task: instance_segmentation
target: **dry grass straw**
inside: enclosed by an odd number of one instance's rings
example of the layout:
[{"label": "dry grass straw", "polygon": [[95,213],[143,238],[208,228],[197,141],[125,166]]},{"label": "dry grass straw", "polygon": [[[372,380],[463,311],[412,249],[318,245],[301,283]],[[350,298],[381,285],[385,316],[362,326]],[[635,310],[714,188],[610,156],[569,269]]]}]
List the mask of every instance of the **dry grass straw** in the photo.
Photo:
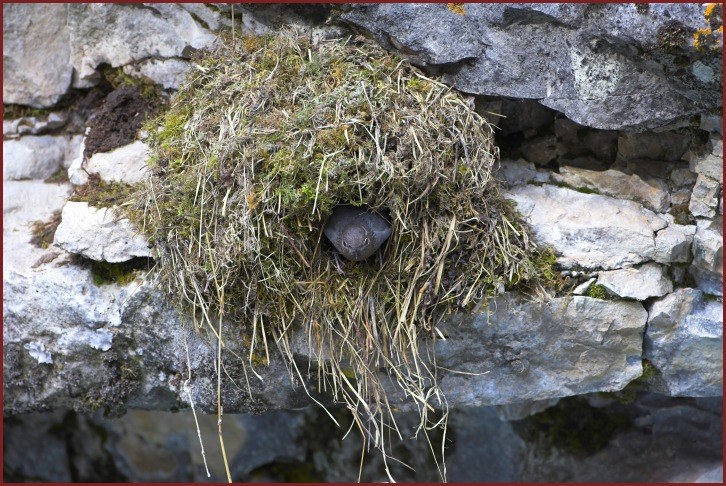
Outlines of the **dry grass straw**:
[{"label": "dry grass straw", "polygon": [[[315,372],[318,390],[347,405],[366,442],[386,453],[389,438],[409,435],[398,429],[382,382],[388,374],[421,413],[420,431],[445,424],[445,414],[434,419],[433,410],[446,410],[445,398],[437,387],[435,358],[420,355],[437,338],[436,323],[447,313],[477,309],[486,295],[533,275],[527,235],[490,174],[498,157],[490,127],[474,110],[471,101],[361,38],[313,43],[305,35],[291,31],[268,37],[225,38],[214,50],[195,59],[195,69],[151,137],[153,175],[142,199],[145,229],[160,248],[160,269],[171,294],[180,298],[200,322],[224,344],[220,322],[230,318],[246,328],[251,338],[247,360],[251,369],[269,357],[270,346],[276,346],[289,361],[292,378]],[[344,265],[345,276],[336,271],[330,245],[321,230],[336,203],[365,204],[389,215],[394,230],[379,259]],[[314,366],[300,370],[293,358],[300,344],[293,334],[304,337]]]}]

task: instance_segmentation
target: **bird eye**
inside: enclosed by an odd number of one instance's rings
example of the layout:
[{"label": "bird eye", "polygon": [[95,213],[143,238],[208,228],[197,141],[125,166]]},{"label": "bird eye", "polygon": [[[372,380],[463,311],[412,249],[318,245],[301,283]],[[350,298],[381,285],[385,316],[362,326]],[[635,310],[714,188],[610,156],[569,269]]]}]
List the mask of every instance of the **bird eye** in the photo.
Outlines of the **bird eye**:
[{"label": "bird eye", "polygon": [[342,243],[344,247],[349,248],[349,246],[346,240],[342,240]]},{"label": "bird eye", "polygon": [[364,241],[364,244],[367,245],[369,244],[369,239],[367,236]]}]

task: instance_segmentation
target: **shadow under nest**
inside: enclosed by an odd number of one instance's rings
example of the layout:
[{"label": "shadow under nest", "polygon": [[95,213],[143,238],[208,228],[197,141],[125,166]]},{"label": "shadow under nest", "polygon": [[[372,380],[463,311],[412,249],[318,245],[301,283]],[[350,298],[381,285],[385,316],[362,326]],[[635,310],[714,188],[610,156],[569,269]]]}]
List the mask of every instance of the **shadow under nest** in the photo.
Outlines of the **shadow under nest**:
[{"label": "shadow under nest", "polygon": [[[472,102],[399,58],[360,38],[323,40],[313,44],[308,36],[291,30],[264,37],[224,37],[213,50],[200,53],[168,111],[148,125],[152,175],[137,200],[133,218],[159,249],[161,278],[174,298],[193,314],[195,321],[219,337],[221,319],[238,322],[250,336],[248,363],[251,369],[269,359],[269,346],[277,346],[289,362],[292,378],[309,370],[299,370],[292,356],[303,337],[317,372],[318,390],[347,405],[366,442],[385,452],[387,437],[410,435],[398,430],[382,381],[392,379],[422,413],[418,431],[446,424],[434,411],[446,409],[445,398],[437,386],[432,342],[437,338],[436,323],[447,314],[481,310],[486,296],[536,276],[532,245],[511,204],[504,200],[491,173],[497,159],[491,127],[474,111]],[[344,275],[336,270],[332,246],[322,232],[327,219],[337,204],[363,205],[388,215],[393,230],[379,257],[360,262],[343,262]]]}]

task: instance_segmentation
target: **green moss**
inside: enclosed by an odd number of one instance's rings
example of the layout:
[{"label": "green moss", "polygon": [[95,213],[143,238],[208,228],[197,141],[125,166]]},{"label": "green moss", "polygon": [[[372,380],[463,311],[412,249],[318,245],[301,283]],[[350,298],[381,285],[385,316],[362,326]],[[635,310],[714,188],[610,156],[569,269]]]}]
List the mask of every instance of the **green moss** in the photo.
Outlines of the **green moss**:
[{"label": "green moss", "polygon": [[607,300],[611,298],[610,294],[605,287],[599,284],[592,284],[587,290],[584,295],[589,297],[603,300]]},{"label": "green moss", "polygon": [[632,421],[626,412],[591,407],[584,398],[576,397],[569,397],[560,400],[557,405],[523,420],[512,422],[516,432],[528,441],[536,442],[547,447],[554,447],[579,457],[591,455],[607,446],[614,435],[632,427]]},{"label": "green moss", "polygon": [[81,202],[87,202],[89,205],[97,207],[106,207],[119,206],[131,202],[135,193],[139,190],[139,186],[116,182],[106,182],[100,179],[99,175],[92,174],[89,178],[87,184],[81,186],[77,186],[74,193],[69,199],[70,201]]},{"label": "green moss", "polygon": [[28,117],[34,117],[38,119],[45,119],[52,113],[52,109],[43,109],[17,104],[3,104],[3,120],[10,120]]},{"label": "green moss", "polygon": [[40,221],[34,222],[31,227],[31,236],[30,243],[37,247],[44,249],[53,243],[54,235],[61,221],[61,211],[55,211],[49,220],[44,222]]},{"label": "green moss", "polygon": [[67,169],[61,167],[52,175],[44,180],[45,183],[64,183],[69,182],[68,173]]},{"label": "green moss", "polygon": [[154,106],[162,100],[162,89],[154,81],[147,77],[142,75],[132,76],[124,72],[122,67],[113,67],[107,66],[102,71],[105,78],[114,89],[127,88],[136,88],[142,96],[150,103],[150,106]]},{"label": "green moss", "polygon": [[641,376],[632,381],[621,390],[613,392],[604,392],[597,394],[607,398],[613,398],[619,403],[626,405],[631,404],[635,401],[639,393],[647,389],[647,383],[661,375],[660,371],[648,360],[644,358],[642,361],[642,372]]},{"label": "green moss", "polygon": [[[136,270],[139,270],[139,263],[132,260],[131,262],[114,263],[93,261],[91,264],[91,270],[93,283],[97,286],[112,284],[126,285],[134,281],[137,276]],[[142,265],[146,267],[147,263],[144,259]]]}]

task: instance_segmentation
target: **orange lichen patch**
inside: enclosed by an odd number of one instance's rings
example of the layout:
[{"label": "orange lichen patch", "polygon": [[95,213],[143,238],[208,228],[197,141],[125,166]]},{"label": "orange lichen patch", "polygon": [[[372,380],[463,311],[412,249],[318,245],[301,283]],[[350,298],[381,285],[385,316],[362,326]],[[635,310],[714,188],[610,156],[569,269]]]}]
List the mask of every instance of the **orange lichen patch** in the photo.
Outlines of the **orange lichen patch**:
[{"label": "orange lichen patch", "polygon": [[465,4],[463,3],[447,3],[447,7],[450,11],[454,13],[462,16],[466,15],[466,11]]},{"label": "orange lichen patch", "polygon": [[708,4],[705,10],[704,15],[708,21],[715,14],[719,14],[720,16],[722,9],[722,5],[719,3],[712,3]]},{"label": "orange lichen patch", "polygon": [[715,49],[713,50],[721,49],[723,44],[723,28],[722,26],[715,30],[711,30],[710,28],[698,29],[693,35],[694,47],[700,50],[709,49]]},{"label": "orange lichen patch", "polygon": [[703,29],[699,29],[693,34],[694,46],[698,49],[717,49],[722,48],[723,42],[723,19],[723,6],[719,3],[709,3],[704,10],[704,17],[709,26]]}]

